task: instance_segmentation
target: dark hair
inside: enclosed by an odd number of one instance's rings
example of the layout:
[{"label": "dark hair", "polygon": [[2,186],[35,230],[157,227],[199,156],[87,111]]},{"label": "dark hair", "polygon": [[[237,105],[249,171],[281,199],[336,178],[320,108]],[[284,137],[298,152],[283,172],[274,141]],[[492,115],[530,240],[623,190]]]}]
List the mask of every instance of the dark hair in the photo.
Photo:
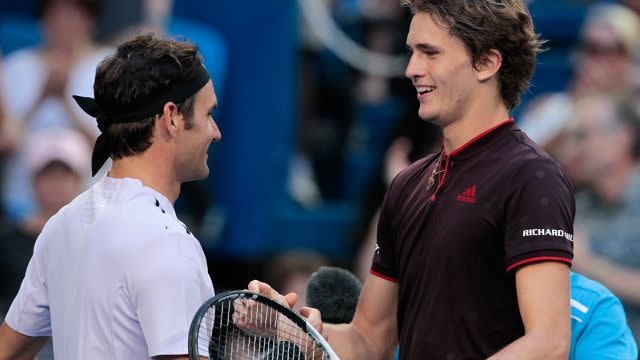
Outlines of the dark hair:
[{"label": "dark hair", "polygon": [[102,0],[39,0],[37,6],[36,13],[39,19],[42,19],[45,14],[54,3],[58,2],[69,3],[83,10],[88,14],[94,19],[96,19],[100,13],[102,9]]},{"label": "dark hair", "polygon": [[[97,68],[94,86],[95,98],[109,99],[117,105],[126,105],[134,103],[139,99],[166,88],[177,81],[192,79],[199,71],[202,60],[194,44],[158,37],[153,34],[144,34],[120,45],[115,54],[106,58]],[[151,146],[155,121],[159,114],[133,123],[111,124],[103,133],[110,146],[112,159],[117,159],[142,153]],[[193,125],[193,111],[196,94],[176,106],[178,111],[183,114],[185,121],[185,129],[191,129]]]},{"label": "dark hair", "polygon": [[501,96],[509,110],[513,110],[519,103],[521,94],[527,89],[534,70],[537,53],[541,51],[541,47],[544,42],[535,32],[530,13],[522,0],[401,0],[403,5],[409,8],[412,13],[423,12],[430,14],[435,21],[449,30],[450,34],[463,42],[470,54],[474,67],[485,53],[492,49],[497,49],[502,55],[503,59],[502,66],[499,72],[499,83]]}]

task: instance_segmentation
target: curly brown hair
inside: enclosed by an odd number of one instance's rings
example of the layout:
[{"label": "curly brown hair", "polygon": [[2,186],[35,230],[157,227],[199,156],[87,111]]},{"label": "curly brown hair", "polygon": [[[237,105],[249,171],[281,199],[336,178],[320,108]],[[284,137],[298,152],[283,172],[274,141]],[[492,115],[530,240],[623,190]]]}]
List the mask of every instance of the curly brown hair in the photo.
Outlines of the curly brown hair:
[{"label": "curly brown hair", "polygon": [[477,64],[481,57],[489,50],[496,49],[500,52],[503,58],[502,66],[499,73],[499,83],[501,96],[509,110],[513,110],[519,103],[521,94],[527,89],[534,70],[537,55],[541,50],[544,43],[535,32],[532,19],[525,3],[520,0],[401,0],[402,5],[409,8],[413,14],[420,12],[429,13],[434,21],[449,30],[450,34],[463,42],[470,54],[473,65]]}]

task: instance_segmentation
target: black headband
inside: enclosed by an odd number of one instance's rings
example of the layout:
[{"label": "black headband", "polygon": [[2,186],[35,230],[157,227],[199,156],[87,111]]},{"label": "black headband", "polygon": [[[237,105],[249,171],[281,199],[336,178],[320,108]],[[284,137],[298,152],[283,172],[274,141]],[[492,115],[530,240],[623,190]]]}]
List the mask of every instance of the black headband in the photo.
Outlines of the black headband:
[{"label": "black headband", "polygon": [[[164,106],[167,102],[182,103],[201,89],[209,82],[210,76],[207,70],[202,65],[195,77],[188,80],[181,80],[170,84],[165,88],[155,92],[126,105],[116,103],[110,99],[96,99],[74,95],[73,97],[82,110],[91,116],[96,118],[101,132],[105,132],[110,125],[115,124],[137,122],[163,112]],[[96,141],[92,156],[92,173],[94,177],[112,153],[106,138],[101,134]]]}]

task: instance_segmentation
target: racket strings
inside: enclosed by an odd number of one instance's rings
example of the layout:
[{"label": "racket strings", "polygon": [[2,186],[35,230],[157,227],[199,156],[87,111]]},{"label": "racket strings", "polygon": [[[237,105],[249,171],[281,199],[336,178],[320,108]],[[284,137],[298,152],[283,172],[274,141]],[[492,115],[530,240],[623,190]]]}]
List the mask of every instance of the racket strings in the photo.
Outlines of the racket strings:
[{"label": "racket strings", "polygon": [[227,359],[302,360],[329,359],[324,349],[315,342],[311,336],[297,326],[292,320],[265,304],[249,300],[228,300],[216,304],[207,310],[200,323],[198,334],[198,347],[200,354],[206,356],[210,359]]}]

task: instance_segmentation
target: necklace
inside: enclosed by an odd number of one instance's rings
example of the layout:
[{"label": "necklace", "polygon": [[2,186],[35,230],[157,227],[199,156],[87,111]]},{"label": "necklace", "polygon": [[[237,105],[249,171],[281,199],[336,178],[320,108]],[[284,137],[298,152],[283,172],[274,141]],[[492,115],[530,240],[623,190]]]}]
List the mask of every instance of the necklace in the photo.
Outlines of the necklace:
[{"label": "necklace", "polygon": [[442,158],[442,153],[441,153],[437,161],[437,163],[432,172],[428,180],[427,185],[427,191],[430,191],[433,186],[435,183],[435,176],[445,171],[443,170],[439,170]]}]

